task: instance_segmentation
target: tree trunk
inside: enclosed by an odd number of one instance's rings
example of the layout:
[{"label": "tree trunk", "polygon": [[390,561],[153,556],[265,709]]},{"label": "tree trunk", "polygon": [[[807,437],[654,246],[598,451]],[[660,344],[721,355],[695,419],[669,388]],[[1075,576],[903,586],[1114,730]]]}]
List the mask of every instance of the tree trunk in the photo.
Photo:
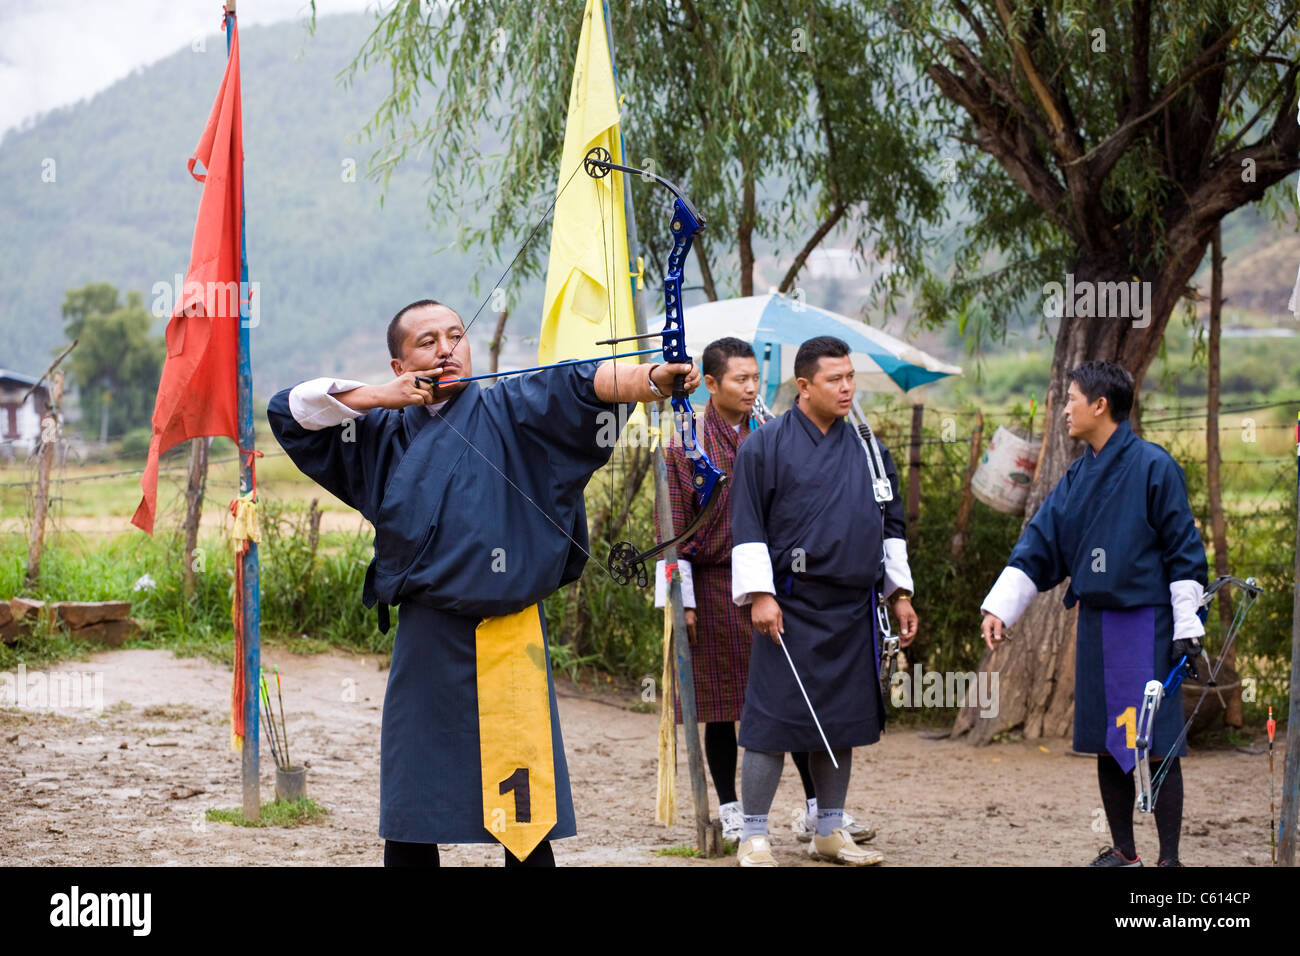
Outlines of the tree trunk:
[{"label": "tree trunk", "polygon": [[[1062,602],[1068,585],[1064,583],[1037,597],[1010,632],[1010,638],[995,650],[986,652],[979,668],[999,674],[998,714],[980,719],[978,707],[963,708],[953,727],[953,737],[968,733],[971,744],[991,744],[996,734],[1019,727],[1026,738],[1071,735],[1073,720],[1076,609],[1066,610]],[[1135,379],[1134,428],[1138,410],[1137,391],[1156,352],[1178,296],[1160,289],[1168,274],[1182,294],[1186,281],[1181,265],[1175,270],[1168,264],[1149,299],[1148,325],[1138,329],[1132,319],[1061,317],[1057,336],[1046,403],[1043,443],[1026,507],[1026,525],[1073,460],[1084,450],[1082,444],[1070,438],[1063,416],[1070,370],[1084,361],[1099,359],[1117,361],[1128,369]],[[1074,282],[1128,281],[1132,278],[1108,263],[1084,260],[1075,267]]]},{"label": "tree trunk", "polygon": [[497,372],[499,368],[499,356],[504,340],[504,330],[509,314],[508,308],[499,314],[493,336],[490,342],[490,372]]},{"label": "tree trunk", "polygon": [[[1212,271],[1209,310],[1207,422],[1206,431],[1207,481],[1210,520],[1216,576],[1231,574],[1222,498],[1221,463],[1219,435],[1220,373],[1220,347],[1223,265],[1220,227],[1215,227],[1211,243]],[[1241,687],[1238,681],[1230,692],[1223,721],[1229,726],[1240,728],[1243,724]],[[1225,588],[1218,593],[1217,603],[1222,635],[1227,635],[1232,617],[1232,607],[1229,589]],[[1236,672],[1235,645],[1229,648],[1224,658],[1224,668]]]},{"label": "tree trunk", "polygon": [[755,223],[755,185],[752,167],[746,166],[742,171],[743,180],[742,205],[737,230],[737,240],[739,256],[740,293],[743,298],[754,295],[754,271],[755,261],[752,242],[752,236]]}]

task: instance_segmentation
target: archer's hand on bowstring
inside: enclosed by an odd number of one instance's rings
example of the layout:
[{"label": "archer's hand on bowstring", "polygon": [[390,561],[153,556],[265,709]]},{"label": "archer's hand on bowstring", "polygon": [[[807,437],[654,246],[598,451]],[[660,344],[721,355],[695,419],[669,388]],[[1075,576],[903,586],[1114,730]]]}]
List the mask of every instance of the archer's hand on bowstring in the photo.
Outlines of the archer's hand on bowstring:
[{"label": "archer's hand on bowstring", "polygon": [[768,637],[775,643],[780,643],[779,637],[783,632],[783,616],[779,605],[773,594],[768,593],[759,593],[753,595],[751,606],[751,619],[754,629]]},{"label": "archer's hand on bowstring", "polygon": [[[674,380],[678,375],[685,375],[685,389],[689,393],[695,390],[700,382],[700,374],[693,363],[660,363],[652,365],[620,364],[607,360],[597,367],[593,380],[594,388],[599,402],[623,402],[654,403],[671,396]],[[649,386],[652,381],[662,394],[658,394]]]},{"label": "archer's hand on bowstring", "polygon": [[420,382],[418,378],[429,380],[437,379],[444,372],[442,367],[409,370],[382,385],[368,385],[334,394],[334,398],[356,411],[368,411],[375,408],[398,409],[412,405],[426,405],[434,403],[434,387],[430,381]]}]

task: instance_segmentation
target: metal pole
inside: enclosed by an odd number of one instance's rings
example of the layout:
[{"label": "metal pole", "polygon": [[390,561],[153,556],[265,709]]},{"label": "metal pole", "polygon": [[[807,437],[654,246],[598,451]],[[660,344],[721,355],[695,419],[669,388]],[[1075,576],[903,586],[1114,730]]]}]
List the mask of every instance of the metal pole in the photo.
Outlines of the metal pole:
[{"label": "metal pole", "polygon": [[[255,820],[260,818],[259,766],[259,716],[258,681],[260,670],[260,598],[258,544],[250,541],[242,557],[242,624],[244,636],[244,676],[245,695],[244,733],[241,758],[242,806],[245,819]],[[246,253],[243,169],[241,160],[239,171],[241,194],[241,227],[239,312],[240,316],[238,374],[238,430],[241,453],[240,494],[247,494],[253,487],[253,466],[251,453],[255,447],[252,407],[252,383],[248,302],[248,267]],[[231,45],[231,27],[235,25],[235,0],[226,0],[226,35],[228,57]]]},{"label": "metal pole", "polygon": [[[691,653],[682,602],[681,577],[676,568],[677,552],[675,547],[664,551],[665,567],[673,569],[669,584],[669,600],[672,610],[672,634],[675,667],[695,813],[698,848],[708,857],[720,856],[722,852],[721,824],[710,819],[703,755],[699,732]],[[653,458],[656,504],[662,540],[671,539],[674,535],[665,461],[662,445],[656,442]],[[633,272],[639,246],[631,193],[625,176],[624,194],[626,227],[629,253],[629,273]],[[632,285],[636,332],[641,335],[647,332],[644,291],[637,288],[636,281],[629,275],[628,280]],[[614,44],[607,0],[602,0],[612,69],[617,92],[618,74],[614,56]],[[626,148],[620,124],[620,142],[626,163]]]}]

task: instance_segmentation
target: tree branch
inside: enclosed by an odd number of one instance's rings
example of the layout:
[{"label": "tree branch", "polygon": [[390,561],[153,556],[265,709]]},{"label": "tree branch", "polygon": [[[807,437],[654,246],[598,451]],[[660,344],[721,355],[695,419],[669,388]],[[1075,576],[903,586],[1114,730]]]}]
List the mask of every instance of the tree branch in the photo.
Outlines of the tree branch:
[{"label": "tree branch", "polygon": [[995,0],[1009,44],[1017,61],[1042,109],[1046,113],[1052,132],[1051,140],[1055,149],[1066,160],[1074,158],[1080,151],[1076,133],[1067,126],[1059,105],[1042,80],[1026,48],[1014,35],[1011,13],[1004,0]]},{"label": "tree branch", "polygon": [[842,204],[836,203],[827,219],[818,227],[793,260],[792,264],[779,285],[778,291],[784,294],[792,288],[798,274],[804,266],[809,255],[832,230],[842,218],[845,212],[845,208]]},{"label": "tree branch", "polygon": [[1173,81],[1160,94],[1153,105],[1138,115],[1126,121],[1104,140],[1082,155],[1066,162],[1070,166],[1089,162],[1095,156],[1104,153],[1104,159],[1092,164],[1091,175],[1103,178],[1135,138],[1139,126],[1148,119],[1165,108],[1184,88],[1201,75],[1215,69],[1222,69],[1224,64],[1215,62],[1214,58],[1235,35],[1241,25],[1235,24],[1209,47]]}]

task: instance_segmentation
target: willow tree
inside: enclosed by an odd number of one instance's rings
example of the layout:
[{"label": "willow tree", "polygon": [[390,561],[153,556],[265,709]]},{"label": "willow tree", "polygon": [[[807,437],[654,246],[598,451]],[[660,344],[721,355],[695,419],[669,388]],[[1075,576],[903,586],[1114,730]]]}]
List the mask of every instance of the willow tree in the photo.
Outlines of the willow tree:
[{"label": "willow tree", "polygon": [[[1296,122],[1296,3],[1208,0],[1020,3],[1004,0],[813,2],[628,2],[610,6],[629,160],[682,183],[711,224],[696,248],[705,294],[754,292],[754,240],[760,236],[787,251],[781,289],[793,288],[808,253],[831,234],[901,265],[880,287],[887,306],[910,286],[916,313],[926,323],[959,322],[970,336],[1003,335],[1029,318],[1055,339],[1044,446],[1029,502],[1030,517],[1079,450],[1060,421],[1068,370],[1085,358],[1121,361],[1140,385],[1217,223],[1300,167],[1300,129]],[[371,170],[380,177],[414,154],[431,166],[429,205],[435,217],[460,216],[467,196],[489,195],[491,222],[463,236],[510,257],[545,210],[554,187],[582,3],[533,5],[467,0],[441,10],[414,0],[401,0],[380,16],[352,68],[387,65],[394,84],[367,129],[381,143]],[[1073,617],[1063,612],[1060,590],[1037,600],[1018,626],[1018,639],[982,664],[1001,671],[1001,707],[997,719],[958,721],[977,741],[1022,724],[1028,736],[1068,733],[1072,717]],[[660,199],[646,189],[633,191],[642,239],[663,254]],[[522,271],[539,268],[536,243],[519,260]]]},{"label": "willow tree", "polygon": [[[942,219],[945,192],[934,174],[937,149],[922,146],[926,119],[917,109],[919,83],[899,83],[891,61],[870,56],[872,19],[855,6],[773,2],[728,4],[632,0],[608,5],[628,163],[679,182],[709,222],[695,243],[699,282],[706,296],[754,293],[756,239],[785,248],[780,289],[792,290],[809,253],[829,237],[872,249],[918,275],[926,265],[922,226]],[[383,180],[402,161],[423,161],[430,170],[428,203],[432,217],[462,222],[461,240],[510,259],[546,211],[555,193],[574,59],[583,18],[584,0],[536,5],[494,0],[465,0],[446,6],[401,0],[383,12],[345,76],[378,66],[390,70],[393,85],[365,130],[378,144],[370,172]],[[632,189],[640,239],[660,261],[671,246],[663,194],[653,188]],[[515,270],[526,275],[544,265],[545,241],[529,243]],[[492,212],[487,224],[467,213],[483,196]]]},{"label": "willow tree", "polygon": [[[995,316],[1028,301],[1031,308],[1057,314],[1045,440],[1027,507],[1031,515],[1082,448],[1069,438],[1061,416],[1070,368],[1087,359],[1109,359],[1123,364],[1140,386],[1172,316],[1223,217],[1258,199],[1300,165],[1300,131],[1296,113],[1300,42],[1294,2],[1066,2],[1012,4],[1012,0],[884,3],[882,7],[899,31],[891,46],[933,83],[924,107],[944,120],[971,215],[955,268],[945,282],[925,282],[926,314],[939,320],[954,307],[981,299]],[[955,727],[984,742],[1006,728],[1023,726],[1026,736],[1069,734],[1072,718],[1075,615],[1063,611],[1063,586],[1037,599],[1016,627],[1016,640],[987,656],[982,666],[1001,672],[1001,706],[997,719],[979,720],[968,710]]]},{"label": "willow tree", "polygon": [[[922,225],[941,220],[945,193],[933,175],[935,156],[927,149],[917,83],[899,83],[890,61],[868,56],[871,20],[855,7],[766,2],[733,6],[682,0],[674,4],[633,0],[608,5],[627,162],[679,183],[708,221],[694,243],[695,269],[687,267],[687,283],[708,298],[755,293],[757,247],[784,248],[779,289],[791,292],[810,253],[829,238],[874,252],[916,275],[926,267]],[[346,75],[372,67],[388,68],[393,85],[365,130],[378,142],[370,173],[384,180],[401,161],[428,163],[430,216],[461,223],[461,243],[484,249],[484,274],[494,280],[502,263],[514,260],[513,279],[503,284],[508,304],[519,279],[544,265],[547,232],[525,245],[554,198],[584,1],[538,5],[491,0],[467,0],[445,6],[401,0],[383,12]],[[631,191],[650,289],[657,291],[671,243],[665,192],[633,181]],[[623,480],[591,514],[591,539],[612,541],[621,531],[652,456],[640,446],[617,460]],[[567,631],[577,648],[584,645],[590,620],[587,597],[570,594]]]}]

